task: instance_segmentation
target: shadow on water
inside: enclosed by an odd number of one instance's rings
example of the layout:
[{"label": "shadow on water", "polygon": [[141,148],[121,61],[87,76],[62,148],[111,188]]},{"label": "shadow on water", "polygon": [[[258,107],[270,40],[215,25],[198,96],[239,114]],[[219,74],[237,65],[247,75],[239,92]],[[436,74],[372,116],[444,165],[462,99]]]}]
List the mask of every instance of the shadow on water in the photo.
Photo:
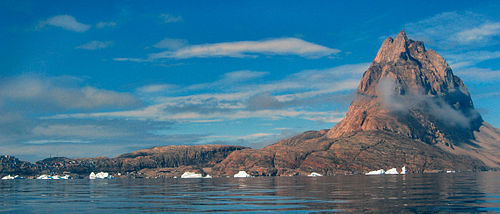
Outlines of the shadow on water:
[{"label": "shadow on water", "polygon": [[13,180],[0,182],[0,212],[24,213],[37,212],[72,212],[87,213],[104,212],[108,213],[149,212],[282,212],[306,213],[311,212],[475,212],[500,212],[500,172],[485,172],[481,173],[433,174],[367,176],[301,177],[278,177],[194,179],[126,179],[104,180]]}]

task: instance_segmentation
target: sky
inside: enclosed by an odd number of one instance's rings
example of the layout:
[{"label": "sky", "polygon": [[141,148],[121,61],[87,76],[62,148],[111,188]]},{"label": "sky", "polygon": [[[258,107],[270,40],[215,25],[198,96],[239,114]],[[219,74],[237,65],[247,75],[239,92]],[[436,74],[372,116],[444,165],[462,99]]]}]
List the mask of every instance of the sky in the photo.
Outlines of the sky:
[{"label": "sky", "polygon": [[122,153],[163,145],[229,144],[259,148],[308,130],[329,129],[342,119],[353,97],[360,78],[375,56],[384,38],[397,35],[403,28],[411,39],[424,41],[426,47],[435,50],[447,60],[456,75],[463,79],[470,92],[475,106],[487,122],[500,128],[500,18],[498,1],[415,1],[410,4],[399,1],[115,1],[37,1],[5,0],[0,2],[0,138],[0,153],[31,161],[53,156],[78,157],[115,156]]}]

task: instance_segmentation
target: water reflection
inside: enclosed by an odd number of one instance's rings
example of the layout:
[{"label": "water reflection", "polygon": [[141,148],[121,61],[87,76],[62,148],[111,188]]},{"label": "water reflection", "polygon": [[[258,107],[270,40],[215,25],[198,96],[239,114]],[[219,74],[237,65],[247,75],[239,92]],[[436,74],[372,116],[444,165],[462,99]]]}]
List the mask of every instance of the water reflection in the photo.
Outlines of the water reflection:
[{"label": "water reflection", "polygon": [[500,211],[500,172],[487,172],[483,173],[447,174],[410,175],[402,176],[346,176],[324,177],[266,177],[235,179],[231,178],[196,179],[136,179],[94,180],[13,180],[0,182],[0,212],[49,212],[55,210],[59,212],[80,212],[94,213],[100,211],[115,213],[124,212],[261,212],[269,211],[276,212],[333,212],[337,211],[350,212],[465,212]]}]

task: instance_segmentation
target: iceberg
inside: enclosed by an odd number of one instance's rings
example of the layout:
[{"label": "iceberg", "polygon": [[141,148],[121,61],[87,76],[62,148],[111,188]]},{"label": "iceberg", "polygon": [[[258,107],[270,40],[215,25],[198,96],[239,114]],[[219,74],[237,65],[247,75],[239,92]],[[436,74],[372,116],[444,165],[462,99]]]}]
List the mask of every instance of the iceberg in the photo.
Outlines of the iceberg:
[{"label": "iceberg", "polygon": [[89,179],[93,179],[91,180],[98,179],[114,179],[114,177],[109,174],[110,173],[104,172],[100,172],[96,174],[97,173],[91,172],[90,176],[89,174]]},{"label": "iceberg", "polygon": [[234,178],[239,178],[254,177],[246,173],[246,171],[239,171],[238,173],[234,175]]},{"label": "iceberg", "polygon": [[61,176],[60,179],[65,179],[66,180],[71,179],[73,178],[69,175],[64,175],[66,176]]},{"label": "iceberg", "polygon": [[372,171],[371,171],[367,173],[364,174],[366,175],[381,175],[385,174],[385,170],[381,169],[378,170]]},{"label": "iceberg", "polygon": [[62,180],[60,179],[65,180],[71,179],[73,178],[69,175],[62,176],[58,175],[51,175],[53,176],[44,174],[39,176],[35,179],[50,180]]},{"label": "iceberg", "polygon": [[52,176],[44,174],[39,176],[35,179],[44,179],[42,180],[49,179],[53,179]]},{"label": "iceberg", "polygon": [[388,170],[384,173],[386,174],[395,175],[400,174],[398,173],[396,168],[393,168]]},{"label": "iceberg", "polygon": [[181,177],[182,178],[201,178],[203,177],[202,174],[200,174],[192,172],[186,172],[182,174]]},{"label": "iceberg", "polygon": [[13,176],[9,175],[6,176],[2,177],[2,180],[10,180],[19,179],[23,179],[25,178],[18,175]]},{"label": "iceberg", "polygon": [[406,166],[403,166],[401,170],[401,173],[399,174],[406,174],[407,173],[407,169]]},{"label": "iceberg", "polygon": [[314,172],[310,173],[312,174],[306,175],[310,177],[315,177],[322,176],[324,175]]}]

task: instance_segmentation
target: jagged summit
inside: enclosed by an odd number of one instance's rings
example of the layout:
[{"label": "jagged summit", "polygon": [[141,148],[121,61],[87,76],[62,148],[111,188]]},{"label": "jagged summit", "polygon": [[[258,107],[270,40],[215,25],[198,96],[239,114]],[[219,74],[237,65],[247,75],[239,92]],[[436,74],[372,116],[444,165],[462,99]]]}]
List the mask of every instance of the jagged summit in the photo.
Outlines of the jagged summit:
[{"label": "jagged summit", "polygon": [[432,49],[426,50],[423,42],[408,39],[405,32],[401,31],[394,40],[390,37],[384,41],[375,58],[370,69],[366,72],[361,81],[358,92],[368,95],[376,96],[377,92],[376,88],[378,81],[389,78],[397,80],[399,93],[403,94],[411,88],[430,95],[443,95],[458,89],[468,96],[467,89],[463,83],[458,77],[454,76],[450,67],[443,58]]},{"label": "jagged summit", "polygon": [[473,131],[478,129],[482,122],[481,117],[475,110],[467,88],[459,77],[455,76],[444,58],[431,49],[427,50],[422,42],[409,39],[402,30],[394,39],[390,37],[385,40],[368,70],[364,73],[357,91],[358,96],[351,105],[343,121],[330,130],[328,135],[333,138],[358,131],[381,130],[394,132],[422,140],[431,144],[439,143],[448,147],[474,139]]},{"label": "jagged summit", "polygon": [[[334,138],[349,136],[361,131],[382,131],[394,133],[427,143],[456,154],[466,154],[475,156],[491,166],[500,166],[499,148],[497,144],[488,144],[492,149],[484,149],[484,142],[478,141],[478,133],[487,129],[497,134],[497,130],[484,123],[480,115],[474,108],[473,103],[467,88],[461,79],[453,74],[451,67],[446,63],[445,59],[433,50],[426,49],[423,42],[408,39],[404,30],[394,38],[389,37],[383,43],[371,65],[363,75],[357,90],[357,96],[349,108],[344,119],[328,131],[327,137]],[[472,155],[470,151],[474,151]]]},{"label": "jagged summit", "polygon": [[375,62],[379,63],[383,61],[389,62],[390,61],[395,61],[400,58],[405,56],[407,52],[408,43],[408,39],[404,30],[402,30],[397,36],[394,40],[392,37],[389,37],[384,41],[375,58],[374,61]]}]

